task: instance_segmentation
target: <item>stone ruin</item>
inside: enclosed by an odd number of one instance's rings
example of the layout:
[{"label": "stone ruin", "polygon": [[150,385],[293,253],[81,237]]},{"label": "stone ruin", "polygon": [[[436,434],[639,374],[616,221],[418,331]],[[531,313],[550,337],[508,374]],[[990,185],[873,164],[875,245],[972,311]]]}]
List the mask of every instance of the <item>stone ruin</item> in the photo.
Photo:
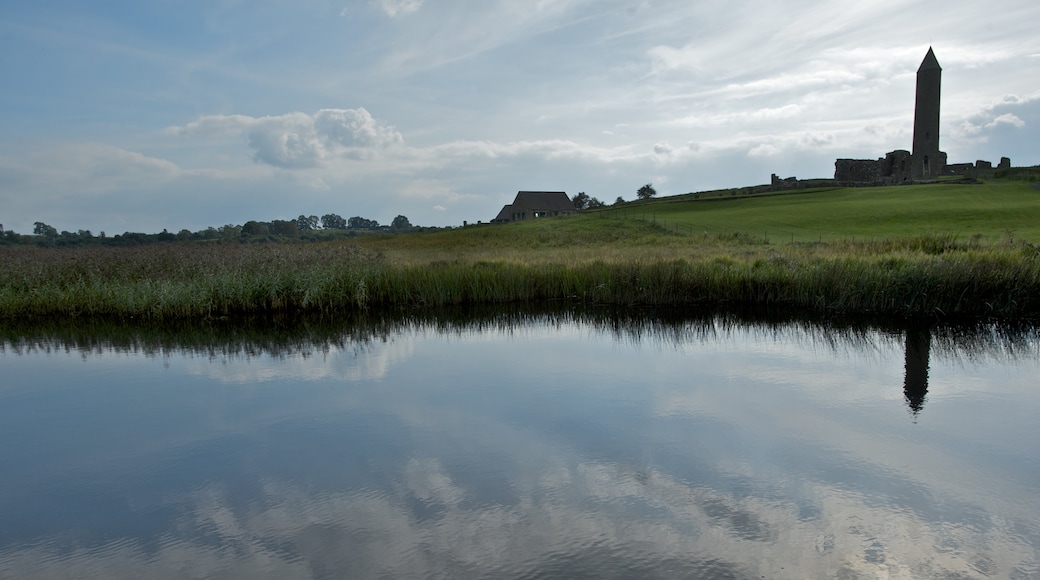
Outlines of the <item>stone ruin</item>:
[{"label": "stone ruin", "polygon": [[944,174],[951,176],[961,176],[966,178],[987,177],[993,176],[997,171],[1006,170],[1011,168],[1011,161],[1009,157],[1001,157],[998,165],[994,168],[991,162],[986,160],[976,160],[975,164],[969,163],[963,163],[946,165]]},{"label": "stone ruin", "polygon": [[866,159],[836,159],[834,180],[840,184],[855,185],[895,185],[911,182],[911,175],[912,157],[910,152],[905,150],[897,150],[887,153],[885,157],[876,160]]},{"label": "stone ruin", "polygon": [[886,185],[909,184],[916,181],[929,182],[944,176],[959,176],[970,179],[982,176],[991,176],[996,170],[1011,169],[1010,158],[1002,157],[995,171],[990,161],[979,160],[974,163],[947,164],[947,154],[939,150],[939,121],[941,69],[930,47],[917,72],[917,90],[915,108],[913,151],[898,150],[888,153],[882,159],[836,159],[834,181],[843,186]]}]

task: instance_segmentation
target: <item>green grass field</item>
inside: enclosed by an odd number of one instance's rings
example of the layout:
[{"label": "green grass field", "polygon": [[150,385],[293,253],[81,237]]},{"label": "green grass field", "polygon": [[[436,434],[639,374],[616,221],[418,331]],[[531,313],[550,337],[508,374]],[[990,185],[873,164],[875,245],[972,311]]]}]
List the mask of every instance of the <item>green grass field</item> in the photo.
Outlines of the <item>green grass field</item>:
[{"label": "green grass field", "polygon": [[1040,202],[1040,192],[1026,182],[971,185],[952,184],[818,191],[717,201],[663,198],[575,216],[501,225],[479,225],[448,231],[394,235],[375,235],[317,243],[207,244],[180,242],[127,248],[0,246],[0,319],[50,316],[173,319],[302,311],[341,312],[380,306],[425,306],[519,303],[564,303],[660,306],[730,304],[794,307],[813,311],[905,316],[1040,317]]},{"label": "green grass field", "polygon": [[750,198],[733,197],[701,201],[671,201],[666,199],[596,212],[608,218],[654,220],[681,233],[717,235],[739,232],[758,237],[768,237],[771,242],[864,239],[875,239],[927,235],[953,235],[964,239],[978,234],[987,241],[1005,240],[1009,235],[1034,242],[1040,241],[1040,191],[1025,181],[1001,183],[924,185],[868,188],[851,188]]}]

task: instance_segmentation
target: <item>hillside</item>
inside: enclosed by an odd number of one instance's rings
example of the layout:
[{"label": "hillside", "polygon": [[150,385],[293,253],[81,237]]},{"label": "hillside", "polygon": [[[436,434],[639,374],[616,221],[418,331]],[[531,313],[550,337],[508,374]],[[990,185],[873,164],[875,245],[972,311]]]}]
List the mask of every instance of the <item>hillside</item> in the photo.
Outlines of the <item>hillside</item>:
[{"label": "hillside", "polygon": [[407,261],[503,259],[526,261],[545,259],[545,253],[568,259],[610,258],[614,252],[654,259],[688,255],[688,251],[732,251],[735,246],[778,246],[793,242],[845,242],[930,237],[983,245],[1004,244],[1011,242],[1040,242],[1040,193],[1035,184],[1019,181],[975,184],[950,184],[792,191],[768,195],[744,196],[739,189],[732,195],[694,198],[694,194],[641,201],[598,210],[591,210],[574,217],[545,219],[502,225],[483,225],[433,233],[367,239],[362,243],[397,256],[411,256]]},{"label": "hillside", "polygon": [[873,239],[927,235],[951,235],[966,239],[979,234],[984,241],[1006,240],[1010,236],[1035,242],[1040,240],[1040,192],[1033,184],[1018,181],[975,184],[944,184],[865,188],[851,188],[787,193],[765,197],[725,197],[709,200],[692,200],[688,195],[674,201],[668,198],[597,212],[608,218],[635,218],[655,221],[680,233],[717,235],[738,232],[769,239],[773,244],[785,241],[809,241],[868,238]]}]

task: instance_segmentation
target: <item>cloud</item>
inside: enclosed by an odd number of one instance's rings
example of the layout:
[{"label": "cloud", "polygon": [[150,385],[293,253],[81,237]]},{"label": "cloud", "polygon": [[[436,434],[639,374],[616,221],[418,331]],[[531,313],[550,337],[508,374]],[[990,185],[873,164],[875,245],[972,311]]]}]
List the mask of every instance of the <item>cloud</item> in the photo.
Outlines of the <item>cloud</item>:
[{"label": "cloud", "polygon": [[241,115],[217,115],[205,116],[182,127],[175,127],[170,130],[173,134],[184,136],[207,136],[245,133],[248,145],[254,152],[254,161],[282,168],[293,169],[318,167],[330,159],[369,159],[379,150],[403,144],[403,138],[395,128],[377,120],[364,108],[351,109],[322,109],[313,115],[297,112],[257,118]]},{"label": "cloud", "polygon": [[372,0],[371,4],[379,8],[392,18],[408,15],[418,11],[423,4],[425,0]]},{"label": "cloud", "polygon": [[549,139],[545,140],[529,140],[501,143],[485,141],[460,140],[421,149],[409,149],[410,154],[417,160],[436,166],[462,161],[482,158],[491,160],[508,159],[538,159],[548,161],[566,160],[599,163],[609,163],[638,157],[630,147],[604,147],[585,144],[565,139]]},{"label": "cloud", "polygon": [[981,142],[986,142],[994,132],[1003,129],[1024,129],[1028,123],[1021,117],[1028,117],[1035,116],[1035,110],[1040,103],[1040,91],[1023,97],[1015,95],[1006,95],[997,102],[962,120],[960,124],[955,126],[953,133],[957,137],[977,140]]},{"label": "cloud", "polygon": [[995,118],[987,127],[994,127],[998,125],[1005,124],[1013,126],[1017,128],[1023,128],[1027,125],[1024,121],[1015,115],[1010,113],[1006,113]]},{"label": "cloud", "polygon": [[737,125],[759,124],[771,121],[789,119],[798,115],[802,112],[802,107],[795,104],[788,104],[779,107],[703,115],[695,115],[679,119],[674,122],[676,126],[691,127],[730,127]]},{"label": "cloud", "polygon": [[770,157],[775,156],[781,153],[780,149],[773,145],[768,143],[764,143],[751,148],[748,152],[748,155],[752,157]]},{"label": "cloud", "polygon": [[135,188],[151,188],[183,175],[182,169],[172,162],[102,143],[81,143],[64,145],[44,150],[32,152],[20,158],[0,157],[0,180],[6,183],[31,183],[77,193],[88,193]]}]

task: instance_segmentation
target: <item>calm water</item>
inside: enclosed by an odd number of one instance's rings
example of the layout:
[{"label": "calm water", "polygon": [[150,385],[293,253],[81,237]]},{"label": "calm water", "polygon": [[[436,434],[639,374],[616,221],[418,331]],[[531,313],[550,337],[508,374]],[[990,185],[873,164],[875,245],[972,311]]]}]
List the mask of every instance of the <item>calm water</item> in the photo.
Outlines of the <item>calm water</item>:
[{"label": "calm water", "polygon": [[716,317],[668,321],[538,316],[465,322],[384,320],[353,325],[170,333],[103,330],[5,337],[0,359],[0,578],[1040,578],[1040,395],[1037,334],[1030,330],[839,327],[795,321],[759,323]]}]

